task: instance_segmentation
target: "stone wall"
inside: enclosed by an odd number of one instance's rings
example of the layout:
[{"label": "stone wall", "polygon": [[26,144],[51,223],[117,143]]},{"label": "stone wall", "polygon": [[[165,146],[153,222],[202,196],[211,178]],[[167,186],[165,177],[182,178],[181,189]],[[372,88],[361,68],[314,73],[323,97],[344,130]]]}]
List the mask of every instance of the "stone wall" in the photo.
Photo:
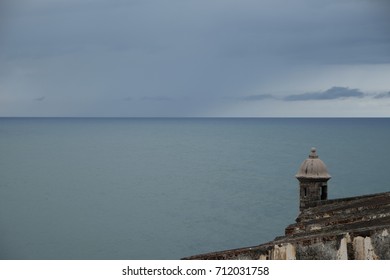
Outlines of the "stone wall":
[{"label": "stone wall", "polygon": [[194,256],[185,259],[239,259],[243,260],[248,259],[271,260],[354,260],[375,260],[379,259],[386,260],[390,259],[390,228],[372,232],[369,236],[363,235],[357,235],[353,233],[347,233],[333,238],[329,238],[321,241],[317,238],[310,240],[303,240],[279,243],[275,242],[248,248],[239,249]]},{"label": "stone wall", "polygon": [[261,259],[288,260],[300,259],[298,260],[334,260],[338,259],[343,260],[351,259],[356,260],[365,260],[390,259],[390,229],[384,229],[377,232],[373,232],[370,236],[351,235],[348,233],[338,237],[337,239],[314,243],[306,242],[291,243],[275,244],[272,249],[268,251],[268,254],[261,254],[257,257]]}]

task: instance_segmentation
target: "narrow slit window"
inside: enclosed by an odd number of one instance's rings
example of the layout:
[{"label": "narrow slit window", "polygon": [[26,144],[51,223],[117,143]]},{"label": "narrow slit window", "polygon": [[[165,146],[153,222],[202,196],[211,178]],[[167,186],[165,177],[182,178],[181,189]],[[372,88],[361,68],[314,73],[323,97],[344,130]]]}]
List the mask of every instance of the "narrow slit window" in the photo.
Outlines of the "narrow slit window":
[{"label": "narrow slit window", "polygon": [[327,198],[327,186],[325,185],[324,184],[321,188],[321,200],[326,200]]}]

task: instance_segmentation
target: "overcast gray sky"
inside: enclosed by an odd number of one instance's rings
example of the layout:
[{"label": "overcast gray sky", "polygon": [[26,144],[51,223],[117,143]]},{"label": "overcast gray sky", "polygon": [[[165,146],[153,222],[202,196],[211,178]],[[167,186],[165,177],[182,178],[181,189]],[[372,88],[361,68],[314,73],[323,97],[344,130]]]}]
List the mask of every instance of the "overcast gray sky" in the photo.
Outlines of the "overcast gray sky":
[{"label": "overcast gray sky", "polygon": [[390,116],[390,1],[383,0],[156,0],[0,0],[0,116],[69,116],[166,117],[213,116],[224,117],[301,116],[305,117],[330,116]]}]

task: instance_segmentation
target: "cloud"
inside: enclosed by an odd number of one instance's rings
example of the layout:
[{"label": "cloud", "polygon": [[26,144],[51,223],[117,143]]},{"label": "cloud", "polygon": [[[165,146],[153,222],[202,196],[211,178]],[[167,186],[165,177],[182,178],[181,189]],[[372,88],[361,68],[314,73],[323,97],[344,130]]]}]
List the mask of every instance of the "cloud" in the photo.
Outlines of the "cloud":
[{"label": "cloud", "polygon": [[329,100],[349,98],[360,98],[364,97],[364,93],[357,89],[351,89],[347,87],[333,87],[325,91],[319,92],[312,92],[294,95],[290,95],[285,97],[284,100],[289,101],[297,101],[320,100]]},{"label": "cloud", "polygon": [[38,101],[39,102],[44,101],[46,97],[45,96],[41,96],[43,97],[35,98],[34,101]]},{"label": "cloud", "polygon": [[261,94],[257,95],[251,95],[243,97],[242,100],[247,101],[257,101],[269,99],[276,99],[276,97],[270,94]]},{"label": "cloud", "polygon": [[376,96],[373,97],[376,99],[390,98],[390,92],[388,92],[386,93],[377,94]]},{"label": "cloud", "polygon": [[[296,94],[305,92],[307,88],[326,89],[328,85],[346,84],[372,92],[381,92],[389,87],[387,78],[390,68],[384,68],[379,77],[371,71],[368,75],[363,75],[357,70],[344,70],[350,66],[367,71],[364,65],[390,65],[390,47],[389,18],[380,4],[385,2],[381,0],[375,5],[366,1],[314,0],[296,0],[290,1],[274,0],[252,1],[214,0],[162,1],[140,0],[36,0],[0,1],[0,87],[13,95],[19,94],[25,101],[41,96],[50,96],[50,105],[41,108],[40,114],[45,115],[45,110],[74,112],[76,107],[70,101],[66,105],[54,103],[57,99],[75,100],[94,100],[94,106],[86,106],[92,115],[126,114],[146,116],[151,113],[161,115],[186,115],[189,111],[200,115],[214,105],[217,112],[226,107],[226,98],[243,106],[254,106],[274,100],[316,100],[357,97],[360,92],[352,89],[344,89],[344,95],[327,92]],[[121,112],[114,105],[105,107],[104,100],[109,98],[125,101]],[[22,112],[23,104],[16,101],[8,106],[7,111]],[[279,106],[284,102],[268,102],[273,106]],[[83,107],[79,114],[86,114]],[[346,78],[337,73],[346,73]],[[243,96],[247,92],[255,95]],[[0,110],[0,116],[6,113]]]},{"label": "cloud", "polygon": [[173,99],[169,97],[163,96],[146,96],[144,97],[143,97],[139,100],[146,101],[156,101],[160,102],[165,101],[172,101]]}]

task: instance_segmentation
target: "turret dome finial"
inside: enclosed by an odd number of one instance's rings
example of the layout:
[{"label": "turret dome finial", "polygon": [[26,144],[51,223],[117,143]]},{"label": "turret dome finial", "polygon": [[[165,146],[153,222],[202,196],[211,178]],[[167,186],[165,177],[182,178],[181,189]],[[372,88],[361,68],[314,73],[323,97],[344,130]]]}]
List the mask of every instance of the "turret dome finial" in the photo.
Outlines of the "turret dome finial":
[{"label": "turret dome finial", "polygon": [[312,147],[311,150],[311,155],[310,153],[309,158],[318,158],[318,156],[316,152],[316,148],[314,147]]}]

